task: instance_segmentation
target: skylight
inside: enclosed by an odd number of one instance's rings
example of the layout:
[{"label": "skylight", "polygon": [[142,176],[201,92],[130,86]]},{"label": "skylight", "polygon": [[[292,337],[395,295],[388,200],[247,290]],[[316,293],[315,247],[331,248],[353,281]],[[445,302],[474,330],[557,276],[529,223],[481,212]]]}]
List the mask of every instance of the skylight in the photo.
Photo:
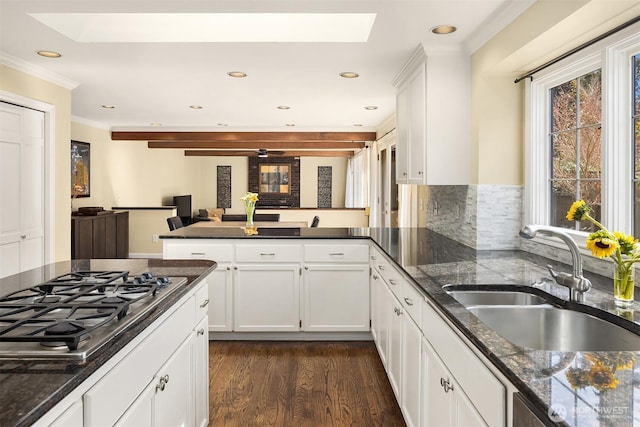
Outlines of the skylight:
[{"label": "skylight", "polygon": [[29,13],[32,17],[76,42],[111,43],[144,42],[363,42],[367,41],[376,17],[376,13]]}]

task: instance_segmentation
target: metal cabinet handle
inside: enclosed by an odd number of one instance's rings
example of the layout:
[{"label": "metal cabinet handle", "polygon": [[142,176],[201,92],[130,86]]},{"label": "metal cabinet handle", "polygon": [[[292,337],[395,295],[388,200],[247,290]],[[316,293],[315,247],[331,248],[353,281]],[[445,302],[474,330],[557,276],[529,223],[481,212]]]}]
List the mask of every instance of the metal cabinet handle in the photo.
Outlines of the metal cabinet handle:
[{"label": "metal cabinet handle", "polygon": [[191,252],[191,256],[205,256],[205,253],[203,252]]},{"label": "metal cabinet handle", "polygon": [[412,306],[413,304],[412,300],[407,297],[404,297],[404,298],[405,303],[409,306]]},{"label": "metal cabinet handle", "polygon": [[397,282],[395,280],[391,279],[389,279],[389,282],[390,284],[395,286],[396,284],[397,286]]},{"label": "metal cabinet handle", "polygon": [[382,271],[386,270],[385,269],[384,266],[380,265],[377,267]]},{"label": "metal cabinet handle", "polygon": [[441,386],[444,388],[445,393],[447,393],[454,390],[454,386],[452,385],[448,379],[441,378],[440,381]]},{"label": "metal cabinet handle", "polygon": [[277,254],[273,253],[260,253],[260,256],[274,256]]},{"label": "metal cabinet handle", "polygon": [[371,258],[373,260],[377,260],[377,257],[372,255]]},{"label": "metal cabinet handle", "polygon": [[202,308],[206,307],[209,303],[209,299],[206,299],[200,306],[200,308]]},{"label": "metal cabinet handle", "polygon": [[201,329],[197,331],[197,335],[200,336],[200,335],[204,335],[205,331],[204,328],[201,328]]},{"label": "metal cabinet handle", "polygon": [[329,253],[330,256],[344,256],[344,253]]},{"label": "metal cabinet handle", "polygon": [[402,310],[395,307],[394,306],[394,311],[397,316],[400,316],[402,314]]},{"label": "metal cabinet handle", "polygon": [[373,274],[373,276],[374,280],[378,280],[379,277],[375,274]]},{"label": "metal cabinet handle", "polygon": [[169,375],[167,374],[162,377],[161,377],[158,385],[156,385],[156,393],[158,390],[163,391],[164,391],[166,387],[166,385],[169,381]]},{"label": "metal cabinet handle", "polygon": [[402,173],[403,176],[407,176],[407,173],[405,172]]},{"label": "metal cabinet handle", "polygon": [[22,240],[23,239],[26,239],[27,235],[25,234],[24,234],[20,236]]}]

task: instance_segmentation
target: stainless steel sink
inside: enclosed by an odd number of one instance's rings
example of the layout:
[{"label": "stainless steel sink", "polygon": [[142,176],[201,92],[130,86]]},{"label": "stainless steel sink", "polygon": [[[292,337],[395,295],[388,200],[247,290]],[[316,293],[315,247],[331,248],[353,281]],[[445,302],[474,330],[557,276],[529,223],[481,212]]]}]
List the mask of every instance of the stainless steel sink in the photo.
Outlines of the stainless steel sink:
[{"label": "stainless steel sink", "polygon": [[500,335],[515,344],[527,348],[552,351],[640,351],[640,336],[621,327],[585,313],[560,308],[549,305],[529,306],[495,306],[471,306],[467,309]]},{"label": "stainless steel sink", "polygon": [[446,292],[452,297],[465,306],[504,305],[538,305],[548,303],[545,299],[539,296],[525,292],[511,291],[495,291],[473,290],[452,290]]}]

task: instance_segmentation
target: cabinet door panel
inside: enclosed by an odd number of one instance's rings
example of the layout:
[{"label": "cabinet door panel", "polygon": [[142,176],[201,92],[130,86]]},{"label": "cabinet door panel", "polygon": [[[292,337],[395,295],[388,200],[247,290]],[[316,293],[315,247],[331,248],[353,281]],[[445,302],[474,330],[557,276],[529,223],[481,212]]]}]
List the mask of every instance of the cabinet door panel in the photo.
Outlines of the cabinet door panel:
[{"label": "cabinet door panel", "polygon": [[[190,335],[165,365],[160,369],[154,380],[158,383],[155,389],[154,405],[154,427],[169,427],[193,425],[191,408],[194,401],[193,396],[193,390],[191,378],[192,374],[191,369],[193,339]],[[166,381],[163,389],[159,384],[163,377]]]},{"label": "cabinet door panel", "polygon": [[399,402],[401,401],[401,391],[400,386],[402,358],[402,319],[403,313],[401,305],[389,289],[387,291],[387,297],[390,303],[389,339],[388,346],[389,344],[387,367],[387,371],[391,385]]},{"label": "cabinet door panel", "polygon": [[396,146],[396,183],[408,183],[408,161],[409,155],[407,151],[409,148],[410,128],[409,113],[409,87],[406,85],[399,89],[396,98],[396,123],[397,127]]},{"label": "cabinet door panel", "polygon": [[305,266],[303,286],[303,327],[305,331],[368,331],[370,322],[369,307],[369,292],[368,273],[369,269],[367,265],[317,266]]},{"label": "cabinet door panel", "polygon": [[421,397],[421,351],[422,333],[414,321],[405,313],[402,317],[402,371],[401,384],[402,390],[401,394],[402,398],[401,405],[402,410],[406,423],[408,427],[420,427]]},{"label": "cabinet door panel", "polygon": [[423,390],[422,400],[423,404],[422,425],[427,426],[444,427],[453,425],[452,411],[453,405],[453,395],[452,391],[445,392],[441,382],[443,380],[451,380],[448,370],[440,360],[429,343],[423,339],[422,348],[422,367],[423,371],[422,392]]},{"label": "cabinet door panel", "polygon": [[93,225],[93,232],[92,236],[93,242],[93,258],[106,258],[106,218],[96,218],[96,219],[92,221]]},{"label": "cabinet door panel", "polygon": [[141,394],[126,411],[123,415],[113,427],[128,427],[153,426],[153,401],[155,393],[156,382],[154,381],[147,386]]},{"label": "cabinet door panel", "polygon": [[230,266],[219,265],[216,270],[211,273],[207,279],[209,294],[208,314],[209,324],[209,331],[233,331],[233,300],[232,296],[233,290],[231,270]]},{"label": "cabinet door panel", "polygon": [[193,382],[193,394],[194,412],[195,416],[193,425],[200,427],[207,427],[209,416],[209,388],[208,365],[208,340],[207,327],[208,321],[205,316],[196,327],[194,331],[195,336],[193,348],[193,367],[191,375]]},{"label": "cabinet door panel", "polygon": [[409,83],[409,106],[410,134],[408,154],[408,183],[413,184],[425,184],[425,167],[426,161],[425,157],[426,135],[426,109],[425,78],[425,66],[421,65],[410,79]]},{"label": "cabinet door panel", "polygon": [[299,267],[295,265],[244,265],[234,268],[234,331],[299,331],[300,316],[299,311]]}]

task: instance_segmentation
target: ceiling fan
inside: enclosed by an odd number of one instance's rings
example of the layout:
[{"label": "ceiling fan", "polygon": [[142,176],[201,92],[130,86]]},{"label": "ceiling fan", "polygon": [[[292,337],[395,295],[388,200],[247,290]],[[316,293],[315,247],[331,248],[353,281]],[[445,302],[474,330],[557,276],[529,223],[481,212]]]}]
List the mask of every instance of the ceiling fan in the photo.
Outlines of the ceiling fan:
[{"label": "ceiling fan", "polygon": [[280,156],[285,154],[285,152],[283,151],[273,151],[262,148],[257,150],[251,151],[239,151],[238,154],[239,155],[256,156],[260,158],[266,158],[270,156],[268,155]]}]

